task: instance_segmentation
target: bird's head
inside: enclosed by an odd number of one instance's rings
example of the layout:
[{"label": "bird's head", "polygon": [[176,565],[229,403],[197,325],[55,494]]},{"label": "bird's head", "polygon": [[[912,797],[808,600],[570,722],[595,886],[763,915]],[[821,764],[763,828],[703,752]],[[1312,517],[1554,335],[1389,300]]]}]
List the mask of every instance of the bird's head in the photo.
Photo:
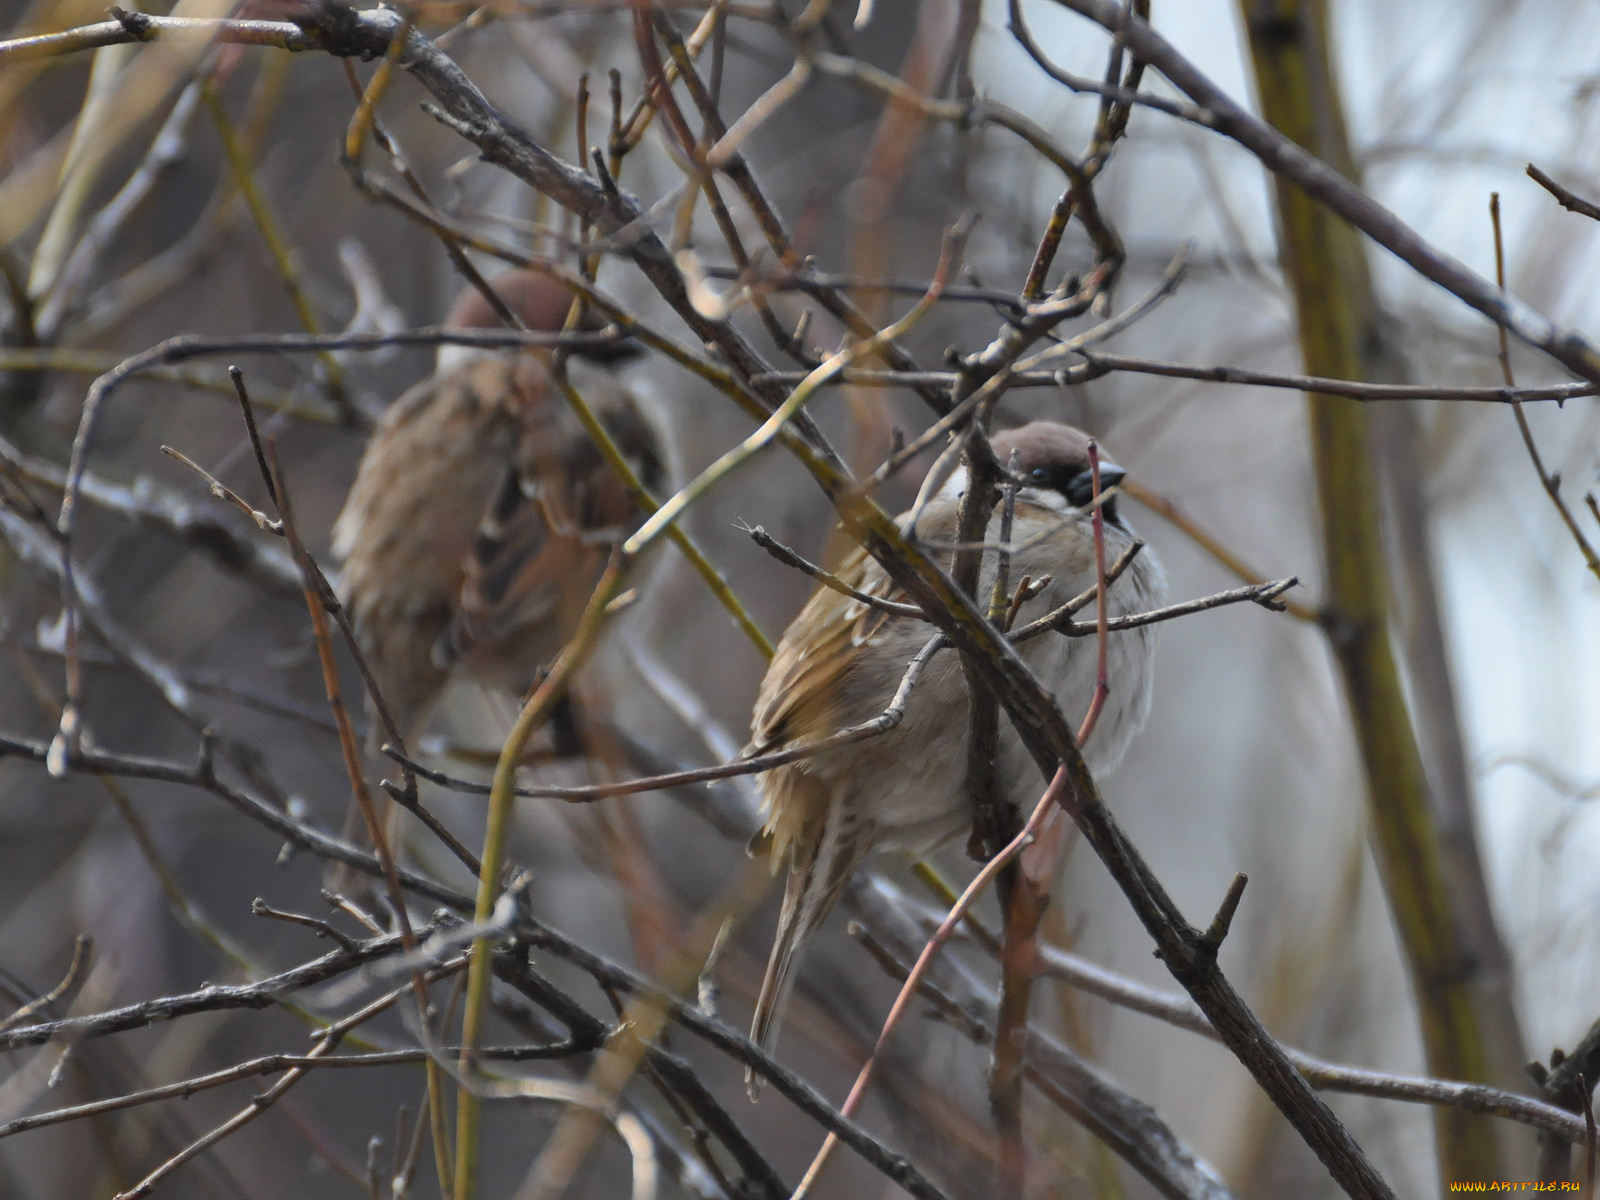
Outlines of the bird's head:
[{"label": "bird's head", "polygon": [[[519,268],[507,271],[488,279],[488,286],[529,331],[554,333],[563,329],[575,294],[562,282],[532,270]],[[445,325],[456,329],[506,329],[507,324],[478,287],[470,284],[461,291],[446,318]],[[632,337],[621,341],[574,350],[573,355],[595,362],[612,364],[634,359],[643,349]],[[579,331],[596,332],[611,324],[602,313],[587,308],[577,326]],[[440,353],[441,370],[475,353],[470,347],[443,346]]]},{"label": "bird's head", "polygon": [[[1001,466],[1009,466],[1014,453],[1016,460],[1015,469],[1019,484],[1018,499],[1073,516],[1088,508],[1094,497],[1093,475],[1088,450],[1091,438],[1077,427],[1055,422],[1037,421],[995,436],[991,442]],[[1107,492],[1128,473],[1101,450],[1098,463],[1101,493]],[[1120,524],[1113,496],[1100,503],[1105,520]]]}]

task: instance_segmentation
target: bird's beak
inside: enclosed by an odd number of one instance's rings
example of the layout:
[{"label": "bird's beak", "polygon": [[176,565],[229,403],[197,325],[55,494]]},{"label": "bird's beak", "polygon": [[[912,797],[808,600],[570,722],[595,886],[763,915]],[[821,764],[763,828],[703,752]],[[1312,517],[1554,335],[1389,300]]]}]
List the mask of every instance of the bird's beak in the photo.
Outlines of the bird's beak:
[{"label": "bird's beak", "polygon": [[[1073,503],[1082,506],[1089,504],[1094,494],[1094,473],[1089,469],[1085,469],[1071,479],[1069,497]],[[1114,462],[1103,459],[1099,465],[1099,480],[1101,493],[1107,492],[1127,476],[1127,472]]]}]

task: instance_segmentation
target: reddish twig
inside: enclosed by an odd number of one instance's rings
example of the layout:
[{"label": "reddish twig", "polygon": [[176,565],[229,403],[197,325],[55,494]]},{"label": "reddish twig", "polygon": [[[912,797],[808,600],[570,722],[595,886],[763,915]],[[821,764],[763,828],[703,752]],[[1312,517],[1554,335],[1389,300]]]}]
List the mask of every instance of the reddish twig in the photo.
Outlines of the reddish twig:
[{"label": "reddish twig", "polygon": [[[900,1022],[937,956],[978,896],[1033,839],[1067,782],[1064,768],[1057,771],[1020,833],[981,869],[925,945],[882,1026],[871,1055],[861,1070],[839,1113],[846,1119],[852,1118],[862,1103],[888,1040]],[[803,1200],[821,1173],[839,1140],[831,1132],[796,1189],[792,1200]]]},{"label": "reddish twig", "polygon": [[1085,744],[1093,732],[1110,691],[1108,677],[1108,638],[1107,571],[1105,555],[1103,507],[1097,502],[1101,492],[1101,476],[1098,444],[1091,438],[1088,447],[1094,502],[1092,510],[1092,525],[1096,575],[1097,674],[1094,696],[1077,734],[1079,745]]}]

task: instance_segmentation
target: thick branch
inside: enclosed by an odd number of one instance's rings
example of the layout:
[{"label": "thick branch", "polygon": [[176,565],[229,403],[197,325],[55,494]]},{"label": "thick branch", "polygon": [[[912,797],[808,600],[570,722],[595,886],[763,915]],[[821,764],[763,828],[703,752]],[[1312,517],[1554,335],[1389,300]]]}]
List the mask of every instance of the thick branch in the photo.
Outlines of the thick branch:
[{"label": "thick branch", "polygon": [[[1232,1200],[1233,1196],[1214,1169],[1195,1154],[1154,1109],[1123,1089],[1112,1077],[1037,1029],[1025,1031],[1027,1078],[1144,1176],[1162,1195],[1177,1200]],[[904,909],[904,900],[876,880],[862,880],[851,888],[851,900],[868,921],[857,935],[895,978],[904,979],[907,963],[916,961],[924,933]],[[921,989],[933,1001],[939,1014],[963,1034],[982,1045],[992,1042],[1000,1004],[991,986],[977,980],[963,964],[947,955],[937,961]]]},{"label": "thick branch", "polygon": [[983,617],[974,604],[926,554],[908,542],[886,514],[862,501],[818,463],[808,463],[836,504],[848,530],[945,633],[997,696],[1044,777],[1052,776],[1058,763],[1067,766],[1070,795],[1067,806],[1087,841],[1113,875],[1155,943],[1158,955],[1211,1019],[1226,1043],[1351,1196],[1390,1197],[1392,1193],[1330,1109],[1318,1098],[1218,968],[1214,952],[1207,949],[1103,803],[1064,715],[1000,632]]}]

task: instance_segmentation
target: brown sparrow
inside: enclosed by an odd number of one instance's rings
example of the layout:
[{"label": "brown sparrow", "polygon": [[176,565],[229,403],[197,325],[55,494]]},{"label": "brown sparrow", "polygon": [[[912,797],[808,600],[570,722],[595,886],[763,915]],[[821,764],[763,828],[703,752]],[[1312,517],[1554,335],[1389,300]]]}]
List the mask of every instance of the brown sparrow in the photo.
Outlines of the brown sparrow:
[{"label": "brown sparrow", "polygon": [[[487,687],[514,693],[523,690],[565,645],[602,572],[613,544],[635,529],[643,515],[621,480],[611,470],[550,378],[548,349],[490,350],[449,344],[440,348],[435,371],[388,407],[371,436],[334,531],[334,552],[344,560],[340,592],[381,693],[403,738],[416,737],[452,671],[459,669]],[[661,443],[635,398],[603,364],[638,351],[627,343],[573,352],[568,375],[647,487],[654,491],[663,476]],[[530,271],[516,269],[491,279],[490,286],[531,331],[560,331],[573,297],[563,285]],[[467,288],[445,321],[457,329],[505,327],[477,289]]]},{"label": "brown sparrow", "polygon": [[[873,849],[919,857],[970,826],[974,815],[965,784],[969,710],[967,686],[955,652],[936,653],[911,693],[901,723],[891,732],[774,768],[760,777],[773,870],[789,870],[778,926],[755,1012],[751,1039],[770,1051],[806,940],[828,915],[858,864]],[[910,662],[935,631],[916,618],[892,615],[829,589],[817,591],[784,633],[761,686],[752,719],[752,756],[819,740],[842,728],[870,720],[887,708]],[[1050,582],[1019,609],[1017,625],[1042,615],[1094,585],[1096,574],[1092,529],[1092,486],[1086,434],[1065,424],[1037,422],[993,438],[994,451],[1003,465],[1016,453],[1017,475],[1009,579],[1014,590],[1023,577]],[[1110,694],[1085,752],[1091,769],[1101,773],[1116,765],[1149,710],[1153,625],[1111,635],[1107,659]],[[1094,693],[1097,655],[1094,641],[1047,634],[1018,645],[1019,654],[1073,717],[1082,717]],[[1107,611],[1113,616],[1154,608],[1165,591],[1161,566],[1145,549],[1110,588]],[[1045,784],[1009,723],[1002,717],[997,777],[1004,796],[1021,805],[1040,794]],[[938,491],[916,520],[915,537],[933,547],[954,545],[966,472],[961,468]],[[878,563],[857,548],[836,572],[846,583],[874,597],[903,599]],[[1106,561],[1113,561],[1134,539],[1112,497],[1102,500]],[[997,553],[984,555],[979,595],[987,597],[997,571]],[[1126,473],[1102,456],[1101,487],[1108,490]],[[999,540],[999,506],[986,534],[991,546]]]}]

